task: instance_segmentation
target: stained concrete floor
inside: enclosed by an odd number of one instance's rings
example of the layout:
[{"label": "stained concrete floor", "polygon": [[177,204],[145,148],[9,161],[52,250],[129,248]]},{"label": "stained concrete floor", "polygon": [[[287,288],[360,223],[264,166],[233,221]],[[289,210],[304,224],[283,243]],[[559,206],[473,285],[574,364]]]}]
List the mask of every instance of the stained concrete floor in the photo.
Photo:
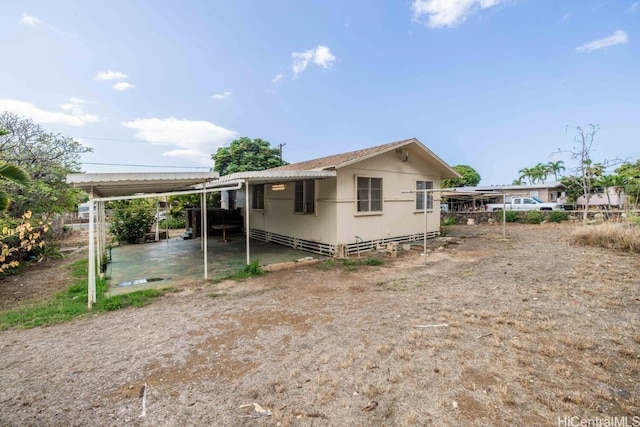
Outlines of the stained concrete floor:
[{"label": "stained concrete floor", "polygon": [[[111,249],[111,260],[107,268],[107,277],[109,281],[108,295],[112,295],[150,288],[169,286],[179,280],[187,278],[204,278],[204,253],[201,249],[201,239],[184,240],[175,237],[167,240],[142,244],[118,246]],[[230,276],[246,265],[245,237],[241,234],[228,235],[228,242],[223,242],[220,236],[210,236],[207,243],[208,279],[218,279]],[[321,258],[321,256],[297,250],[277,244],[250,240],[250,261],[258,260],[261,266],[298,260],[306,257]]]}]

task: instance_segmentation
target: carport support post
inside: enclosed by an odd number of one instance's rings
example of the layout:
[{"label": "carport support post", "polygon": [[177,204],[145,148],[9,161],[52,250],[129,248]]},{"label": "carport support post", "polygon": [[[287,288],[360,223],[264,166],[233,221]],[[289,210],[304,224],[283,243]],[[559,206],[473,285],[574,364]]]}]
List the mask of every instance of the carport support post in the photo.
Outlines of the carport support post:
[{"label": "carport support post", "polygon": [[203,214],[202,219],[202,229],[201,234],[203,239],[204,265],[204,278],[207,279],[208,277],[208,258],[207,260],[208,252],[207,242],[208,238],[207,213],[206,211],[207,207],[206,200],[207,202],[206,192],[202,192],[202,206],[203,206],[202,210]]},{"label": "carport support post", "polygon": [[95,211],[95,202],[90,199],[89,226],[89,239],[88,270],[88,308],[91,309],[94,302],[96,302],[96,270],[95,247],[94,215]]},{"label": "carport support post", "polygon": [[246,223],[245,228],[246,250],[246,264],[249,265],[250,263],[250,221],[249,214],[251,206],[250,205],[251,201],[250,186],[248,181],[245,186],[246,190],[245,205],[245,217]]},{"label": "carport support post", "polygon": [[506,194],[503,193],[503,208],[502,212],[503,220],[503,239],[506,239]]}]

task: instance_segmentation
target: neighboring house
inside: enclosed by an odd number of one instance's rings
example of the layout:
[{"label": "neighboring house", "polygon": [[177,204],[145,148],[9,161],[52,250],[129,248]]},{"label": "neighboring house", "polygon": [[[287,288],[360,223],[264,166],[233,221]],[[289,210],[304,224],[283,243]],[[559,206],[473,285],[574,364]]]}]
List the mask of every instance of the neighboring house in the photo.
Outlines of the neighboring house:
[{"label": "neighboring house", "polygon": [[452,211],[484,210],[485,203],[499,203],[503,201],[503,193],[508,199],[512,197],[534,197],[539,199],[544,202],[556,202],[561,203],[566,197],[564,186],[559,182],[550,182],[527,185],[506,185],[463,187],[457,187],[443,194],[448,200],[448,209]]},{"label": "neighboring house", "polygon": [[478,191],[490,196],[493,192],[501,194],[506,194],[507,197],[534,197],[539,199],[544,202],[556,202],[564,196],[564,187],[560,182],[555,181],[549,182],[525,185],[484,186],[473,187]]},{"label": "neighboring house", "polygon": [[[609,187],[606,189],[600,189],[593,193],[589,199],[589,206],[595,206],[601,208],[615,207],[616,208],[622,208],[625,203],[625,195],[623,191],[619,193],[617,192],[615,187]],[[575,203],[576,206],[584,208],[586,204],[586,199],[584,196],[580,196]]]},{"label": "neighboring house", "polygon": [[[316,253],[337,256],[343,256],[390,242],[402,243],[422,239],[426,231],[430,237],[439,233],[440,223],[439,193],[419,192],[425,189],[439,189],[441,178],[460,178],[457,172],[416,139],[412,138],[383,145],[256,172],[235,173],[221,178],[216,185],[238,185],[243,187],[221,197],[229,208],[239,207],[248,218],[250,238],[274,242]],[[427,212],[425,216],[425,194]]]}]

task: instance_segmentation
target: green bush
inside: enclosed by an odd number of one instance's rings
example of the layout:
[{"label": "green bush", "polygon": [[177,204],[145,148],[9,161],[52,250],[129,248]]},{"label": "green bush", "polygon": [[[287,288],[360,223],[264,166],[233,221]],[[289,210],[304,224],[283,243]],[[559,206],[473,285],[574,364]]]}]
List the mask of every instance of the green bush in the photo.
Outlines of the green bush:
[{"label": "green bush", "polygon": [[[508,211],[504,211],[505,217],[505,221],[510,223],[514,222],[518,222],[520,220],[520,216],[519,212],[510,210],[506,210]],[[504,212],[501,211],[497,212],[495,217],[497,221],[502,222],[503,218],[503,213]]]},{"label": "green bush", "polygon": [[442,224],[444,226],[449,226],[454,225],[456,224],[456,220],[454,216],[447,216],[447,217],[443,219]]},{"label": "green bush", "polygon": [[528,211],[530,212],[526,212],[525,217],[526,222],[530,224],[539,224],[544,220],[544,216],[541,212],[537,211]]},{"label": "green bush", "polygon": [[564,211],[551,211],[548,215],[547,219],[551,222],[559,222],[568,220],[568,216],[569,216],[568,212]]},{"label": "green bush", "polygon": [[120,242],[133,243],[137,243],[143,239],[150,230],[155,221],[155,216],[154,212],[146,208],[143,204],[138,203],[134,200],[127,204],[122,203],[115,209],[113,209],[113,214],[110,225],[109,232]]},{"label": "green bush", "polygon": [[167,219],[160,220],[159,227],[162,229],[181,229],[186,227],[186,221],[184,217],[185,216],[175,217],[172,216]]}]

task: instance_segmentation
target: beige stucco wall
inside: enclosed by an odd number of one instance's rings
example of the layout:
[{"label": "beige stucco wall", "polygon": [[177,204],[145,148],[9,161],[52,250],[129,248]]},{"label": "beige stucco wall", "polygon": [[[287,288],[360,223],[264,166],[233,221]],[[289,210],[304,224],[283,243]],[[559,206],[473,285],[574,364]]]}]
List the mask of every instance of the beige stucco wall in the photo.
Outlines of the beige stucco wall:
[{"label": "beige stucco wall", "polygon": [[335,178],[315,180],[316,203],[315,214],[306,215],[294,213],[294,182],[284,182],[285,189],[280,191],[272,191],[272,184],[265,184],[265,203],[264,210],[250,209],[250,227],[256,229],[307,240],[335,245],[336,239]]},{"label": "beige stucco wall", "polygon": [[[271,184],[265,184],[265,210],[250,209],[250,224],[251,228],[312,241],[334,245],[355,243],[357,236],[366,241],[417,234],[425,232],[425,218],[424,211],[415,211],[415,193],[402,194],[403,190],[415,189],[417,180],[434,181],[434,188],[440,188],[440,176],[434,172],[435,168],[425,159],[414,156],[403,162],[404,154],[389,152],[338,170],[335,178],[316,180],[316,211],[314,215],[303,215],[294,213],[294,182],[286,182],[284,191],[274,191]],[[356,176],[378,177],[383,179],[383,209],[381,213],[358,213],[356,206]],[[434,209],[428,214],[428,232],[439,231],[440,217],[439,194],[434,194]]]},{"label": "beige stucco wall", "polygon": [[[415,189],[415,180],[426,180],[434,182],[434,188],[440,188],[440,177],[431,172],[434,168],[417,157],[410,157],[408,161],[402,162],[403,157],[391,152],[338,170],[338,187],[337,216],[339,220],[337,226],[337,241],[344,244],[355,243],[357,235],[365,241],[422,233],[425,229],[424,211],[415,211],[415,193],[402,194],[402,191]],[[382,213],[366,214],[357,212],[356,199],[356,176],[382,177],[383,193],[383,202]],[[434,195],[434,210],[428,214],[429,231],[439,231],[439,195]]]}]

